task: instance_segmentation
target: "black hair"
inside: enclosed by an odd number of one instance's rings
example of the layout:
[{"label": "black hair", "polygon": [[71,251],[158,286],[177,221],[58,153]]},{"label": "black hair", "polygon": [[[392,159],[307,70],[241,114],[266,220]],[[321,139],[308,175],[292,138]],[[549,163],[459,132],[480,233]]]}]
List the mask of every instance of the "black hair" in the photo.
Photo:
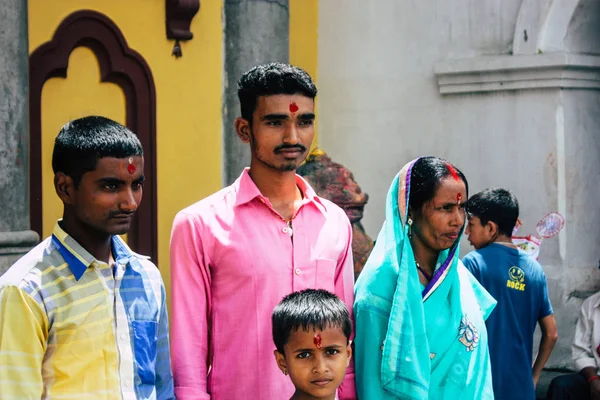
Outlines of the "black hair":
[{"label": "black hair", "polygon": [[499,233],[511,237],[519,215],[519,208],[518,201],[515,195],[509,189],[491,187],[473,195],[467,202],[467,212],[469,216],[478,217],[483,225],[491,221],[497,224]]},{"label": "black hair", "polygon": [[325,290],[319,289],[307,289],[302,291],[289,294],[275,307],[272,316],[272,328],[273,340],[278,351],[283,354],[285,345],[288,341],[291,334],[301,328],[307,332],[311,329],[341,328],[348,342],[352,331],[352,325],[349,312],[345,304],[335,295]]},{"label": "black hair", "polygon": [[429,156],[418,159],[413,166],[411,171],[410,182],[409,207],[414,212],[420,212],[424,204],[433,199],[438,188],[442,180],[448,177],[460,178],[464,182],[468,199],[468,183],[464,174],[455,166],[446,160],[438,157]]},{"label": "black hair", "polygon": [[256,66],[251,69],[242,75],[238,82],[238,95],[241,107],[241,117],[252,123],[252,116],[256,108],[259,96],[265,96],[283,94],[299,94],[314,99],[317,94],[317,89],[309,74],[302,69],[288,64],[275,62]]},{"label": "black hair", "polygon": [[99,116],[88,116],[68,122],[63,126],[55,140],[52,158],[52,165],[54,173],[61,172],[73,178],[75,186],[78,186],[84,173],[95,170],[98,159],[105,157],[123,158],[143,155],[143,148],[137,136],[124,126],[110,119]]}]

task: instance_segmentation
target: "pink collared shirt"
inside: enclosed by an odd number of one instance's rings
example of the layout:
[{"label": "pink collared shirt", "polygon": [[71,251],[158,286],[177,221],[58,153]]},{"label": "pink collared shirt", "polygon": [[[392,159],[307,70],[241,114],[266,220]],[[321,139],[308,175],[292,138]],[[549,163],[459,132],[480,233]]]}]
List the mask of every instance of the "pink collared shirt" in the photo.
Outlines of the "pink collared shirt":
[{"label": "pink collared shirt", "polygon": [[[322,288],[339,295],[352,313],[354,280],[351,246],[351,226],[343,210],[327,200],[318,197],[306,181],[297,175],[296,181],[304,196],[304,200],[292,220],[293,240],[285,222],[258,189],[246,169],[232,185],[179,212],[174,221],[171,242],[171,291],[172,307],[171,326],[172,360],[176,397],[180,400],[255,400],[288,399],[295,392],[290,377],[283,375],[276,365],[271,328],[271,315],[275,306],[289,293],[309,288]],[[354,371],[352,362],[338,393],[340,399],[355,399]]]}]

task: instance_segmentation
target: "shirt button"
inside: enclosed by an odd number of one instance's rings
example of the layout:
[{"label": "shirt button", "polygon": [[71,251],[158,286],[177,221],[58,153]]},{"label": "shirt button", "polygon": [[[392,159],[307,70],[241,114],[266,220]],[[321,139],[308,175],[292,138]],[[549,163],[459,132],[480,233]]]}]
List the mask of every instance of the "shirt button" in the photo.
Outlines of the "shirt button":
[{"label": "shirt button", "polygon": [[299,275],[301,272],[302,271],[298,268],[295,269],[295,274]]},{"label": "shirt button", "polygon": [[126,387],[130,387],[131,385],[131,381],[129,380],[125,380],[124,385]]},{"label": "shirt button", "polygon": [[288,227],[287,226],[283,228],[282,231],[283,233],[287,234],[288,232]]},{"label": "shirt button", "polygon": [[120,336],[121,340],[126,340],[127,338],[127,334],[125,333],[121,333]]}]

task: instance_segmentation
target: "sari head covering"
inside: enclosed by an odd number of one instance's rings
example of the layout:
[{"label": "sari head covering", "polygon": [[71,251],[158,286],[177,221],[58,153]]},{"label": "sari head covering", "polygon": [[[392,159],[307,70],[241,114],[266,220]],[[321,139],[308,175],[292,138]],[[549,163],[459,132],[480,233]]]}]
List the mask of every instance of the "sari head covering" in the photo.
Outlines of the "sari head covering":
[{"label": "sari head covering", "polygon": [[386,203],[386,218],[373,251],[356,285],[354,312],[356,324],[355,349],[355,370],[358,397],[362,400],[377,399],[493,399],[493,395],[486,330],[484,321],[497,303],[463,266],[458,257],[460,236],[449,249],[440,252],[433,277],[424,289],[419,280],[414,254],[408,237],[409,227],[407,223],[412,169],[418,159],[407,164],[395,178],[388,192]]}]

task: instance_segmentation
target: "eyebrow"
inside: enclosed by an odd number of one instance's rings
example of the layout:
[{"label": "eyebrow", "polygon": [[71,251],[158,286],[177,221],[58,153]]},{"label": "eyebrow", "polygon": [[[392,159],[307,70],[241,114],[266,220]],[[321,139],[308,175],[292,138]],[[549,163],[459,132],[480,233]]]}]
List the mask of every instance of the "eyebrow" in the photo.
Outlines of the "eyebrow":
[{"label": "eyebrow", "polygon": [[[117,178],[111,177],[107,177],[103,178],[99,178],[98,183],[103,184],[110,184],[121,185],[126,183],[122,180]],[[135,183],[140,183],[144,181],[146,176],[142,175],[137,179],[132,182]]]},{"label": "eyebrow", "polygon": [[284,114],[267,114],[262,117],[262,120],[269,121],[280,120],[284,119],[288,119],[288,115]]},{"label": "eyebrow", "polygon": [[463,201],[459,206],[456,202],[444,202],[440,204],[433,204],[434,208],[440,208],[448,206],[458,206],[463,207],[464,205]]},{"label": "eyebrow", "polygon": [[[261,120],[266,121],[282,120],[286,120],[290,117],[286,114],[267,114],[262,117]],[[315,118],[315,114],[313,113],[303,113],[298,116],[298,119],[305,120],[314,120]]]},{"label": "eyebrow", "polygon": [[126,183],[122,180],[117,178],[111,177],[109,177],[99,178],[98,182],[102,184],[123,184]]},{"label": "eyebrow", "polygon": [[307,349],[298,349],[293,352],[295,353],[312,352],[316,349],[309,348],[305,348]]},{"label": "eyebrow", "polygon": [[331,346],[326,346],[322,347],[322,349],[307,348],[303,349],[298,349],[293,352],[295,353],[312,352],[316,350],[338,349],[341,349],[345,346],[337,345],[329,345]]}]

